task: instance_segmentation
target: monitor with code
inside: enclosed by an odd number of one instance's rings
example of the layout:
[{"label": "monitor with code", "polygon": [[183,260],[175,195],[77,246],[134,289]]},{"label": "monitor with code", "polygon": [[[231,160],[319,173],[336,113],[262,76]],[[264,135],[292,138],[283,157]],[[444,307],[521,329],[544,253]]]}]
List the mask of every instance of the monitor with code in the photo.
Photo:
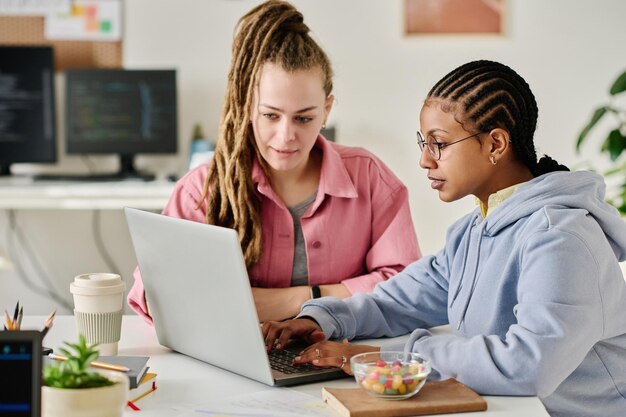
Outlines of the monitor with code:
[{"label": "monitor with code", "polygon": [[120,158],[120,169],[118,173],[120,178],[140,176],[134,165],[134,157],[138,154],[175,154],[177,150],[177,103],[176,70],[69,69],[65,72],[66,80],[66,150],[68,154],[118,154]]},{"label": "monitor with code", "polygon": [[11,175],[11,165],[17,163],[47,163],[56,162],[56,126],[55,117],[56,113],[54,89],[54,55],[52,47],[8,46],[0,45],[0,175]]}]

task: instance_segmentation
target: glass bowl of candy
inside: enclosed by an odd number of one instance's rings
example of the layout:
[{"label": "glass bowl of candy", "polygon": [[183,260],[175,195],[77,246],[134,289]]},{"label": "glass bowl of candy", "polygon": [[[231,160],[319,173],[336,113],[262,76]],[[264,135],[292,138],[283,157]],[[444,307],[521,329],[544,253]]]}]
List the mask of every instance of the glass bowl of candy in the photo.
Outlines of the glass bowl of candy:
[{"label": "glass bowl of candy", "polygon": [[431,370],[430,361],[426,358],[416,353],[395,351],[386,351],[382,352],[371,352],[359,354],[352,357],[350,361],[351,369],[358,385],[374,396],[379,398],[400,400],[409,398],[417,394],[424,384]]}]

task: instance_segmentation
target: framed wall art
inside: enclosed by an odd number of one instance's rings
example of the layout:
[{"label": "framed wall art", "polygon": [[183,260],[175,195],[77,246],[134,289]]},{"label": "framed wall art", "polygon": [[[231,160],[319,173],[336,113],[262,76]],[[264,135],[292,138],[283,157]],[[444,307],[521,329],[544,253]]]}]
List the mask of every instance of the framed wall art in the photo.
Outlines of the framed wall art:
[{"label": "framed wall art", "polygon": [[506,7],[506,0],[405,0],[405,34],[428,34],[432,35],[449,34],[476,34],[499,35],[504,33],[504,27]]}]

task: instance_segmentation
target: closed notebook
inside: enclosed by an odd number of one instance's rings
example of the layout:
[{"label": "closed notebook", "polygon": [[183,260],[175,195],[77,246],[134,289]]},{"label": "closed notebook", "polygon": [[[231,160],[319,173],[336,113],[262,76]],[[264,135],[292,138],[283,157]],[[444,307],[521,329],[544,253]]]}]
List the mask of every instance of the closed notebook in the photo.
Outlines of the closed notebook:
[{"label": "closed notebook", "polygon": [[417,395],[405,400],[387,400],[374,397],[361,388],[334,388],[326,387],[322,389],[322,399],[343,417],[394,417],[427,415],[462,412],[483,411],[487,409],[487,402],[478,394],[463,384],[454,379],[449,379],[442,381],[427,382]]},{"label": "closed notebook", "polygon": [[97,360],[101,362],[117,365],[124,366],[131,369],[125,374],[128,376],[131,389],[136,388],[141,380],[149,368],[147,364],[149,357],[141,356],[100,356]]}]

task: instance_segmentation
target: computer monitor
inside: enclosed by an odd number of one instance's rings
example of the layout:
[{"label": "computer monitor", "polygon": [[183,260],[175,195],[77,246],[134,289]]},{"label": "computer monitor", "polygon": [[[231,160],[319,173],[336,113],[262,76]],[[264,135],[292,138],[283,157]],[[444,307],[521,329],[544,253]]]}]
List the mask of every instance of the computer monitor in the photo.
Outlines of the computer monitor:
[{"label": "computer monitor", "polygon": [[41,335],[39,331],[28,330],[30,331],[0,331],[0,417],[39,417],[41,412],[42,357]]},{"label": "computer monitor", "polygon": [[74,69],[68,69],[65,73],[66,95],[66,153],[71,154],[117,154],[120,158],[120,170],[114,175],[120,178],[136,177],[150,179],[153,175],[139,173],[134,166],[134,157],[138,154],[173,154],[177,152],[177,94],[175,70]]},{"label": "computer monitor", "polygon": [[14,163],[47,163],[56,162],[56,135],[54,85],[54,60],[52,47],[32,47],[0,46],[0,175],[7,175],[11,173],[10,165]]}]

